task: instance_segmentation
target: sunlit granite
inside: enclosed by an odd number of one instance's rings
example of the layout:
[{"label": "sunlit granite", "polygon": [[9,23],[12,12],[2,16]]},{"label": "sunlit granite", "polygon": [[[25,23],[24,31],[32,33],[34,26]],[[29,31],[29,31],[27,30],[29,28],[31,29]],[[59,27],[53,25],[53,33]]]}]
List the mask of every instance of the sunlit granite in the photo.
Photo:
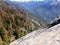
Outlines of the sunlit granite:
[{"label": "sunlit granite", "polygon": [[48,29],[44,28],[46,29],[40,29],[29,34],[15,41],[8,45],[60,45],[60,24],[57,25],[52,27]]}]

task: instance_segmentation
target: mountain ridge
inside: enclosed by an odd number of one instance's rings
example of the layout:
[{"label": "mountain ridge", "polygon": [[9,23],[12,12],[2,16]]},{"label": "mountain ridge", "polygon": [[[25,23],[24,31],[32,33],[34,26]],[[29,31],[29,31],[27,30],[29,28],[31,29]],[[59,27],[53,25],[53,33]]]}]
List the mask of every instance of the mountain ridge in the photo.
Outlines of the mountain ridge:
[{"label": "mountain ridge", "polygon": [[[48,2],[38,2],[38,3],[37,2],[34,3],[34,2],[29,3],[29,2],[23,2],[23,3],[22,2],[19,2],[18,3],[16,2],[16,3],[12,2],[14,4],[14,6],[17,6],[18,7],[21,6],[24,10],[26,10],[26,11],[31,13],[34,14],[35,17],[37,17],[38,19],[41,18],[42,20],[45,20],[46,22],[49,22],[55,18],[56,17],[60,14],[59,10],[60,10],[60,3],[59,3],[60,1],[57,1],[57,5],[51,4],[54,3],[54,1],[48,1]],[[37,15],[39,15],[37,16]],[[44,15],[46,15],[44,16]],[[55,2],[56,2],[56,1]],[[53,16],[52,15],[53,15]],[[43,19],[42,19],[43,18]]]}]

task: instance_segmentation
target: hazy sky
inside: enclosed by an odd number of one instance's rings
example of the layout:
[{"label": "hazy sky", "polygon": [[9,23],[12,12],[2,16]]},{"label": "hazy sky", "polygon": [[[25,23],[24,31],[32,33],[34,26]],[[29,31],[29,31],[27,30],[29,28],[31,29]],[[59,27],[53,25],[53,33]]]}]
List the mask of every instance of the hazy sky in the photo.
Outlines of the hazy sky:
[{"label": "hazy sky", "polygon": [[[53,1],[51,0],[10,0],[12,1],[23,2],[35,1]],[[55,1],[60,1],[60,0],[52,0]]]},{"label": "hazy sky", "polygon": [[13,1],[18,1],[22,2],[23,1],[23,2],[34,1],[43,1],[45,0],[10,0]]}]

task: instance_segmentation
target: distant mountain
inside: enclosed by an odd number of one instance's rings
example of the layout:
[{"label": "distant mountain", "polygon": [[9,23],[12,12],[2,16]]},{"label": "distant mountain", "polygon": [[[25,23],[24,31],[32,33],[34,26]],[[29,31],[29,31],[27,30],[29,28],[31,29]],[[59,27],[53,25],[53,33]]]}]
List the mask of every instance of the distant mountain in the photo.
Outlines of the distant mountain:
[{"label": "distant mountain", "polygon": [[60,15],[60,1],[56,0],[51,0],[49,1],[45,0],[47,1],[43,1],[35,2],[34,1],[28,2],[15,2],[7,1],[13,4],[15,6],[19,8],[21,8],[26,11],[32,14],[35,14],[33,16],[37,17],[39,19],[43,19],[48,22],[49,22],[55,18],[56,16]]}]

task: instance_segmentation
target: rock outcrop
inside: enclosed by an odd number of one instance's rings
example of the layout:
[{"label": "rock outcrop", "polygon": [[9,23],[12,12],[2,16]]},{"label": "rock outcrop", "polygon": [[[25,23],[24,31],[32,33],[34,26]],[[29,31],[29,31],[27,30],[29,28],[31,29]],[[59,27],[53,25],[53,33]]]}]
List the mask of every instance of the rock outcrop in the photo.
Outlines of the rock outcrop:
[{"label": "rock outcrop", "polygon": [[60,24],[60,15],[57,16],[57,17],[48,24],[48,28],[49,28],[58,24]]},{"label": "rock outcrop", "polygon": [[60,24],[58,24],[48,29],[40,29],[29,34],[15,41],[8,45],[60,45]]}]

